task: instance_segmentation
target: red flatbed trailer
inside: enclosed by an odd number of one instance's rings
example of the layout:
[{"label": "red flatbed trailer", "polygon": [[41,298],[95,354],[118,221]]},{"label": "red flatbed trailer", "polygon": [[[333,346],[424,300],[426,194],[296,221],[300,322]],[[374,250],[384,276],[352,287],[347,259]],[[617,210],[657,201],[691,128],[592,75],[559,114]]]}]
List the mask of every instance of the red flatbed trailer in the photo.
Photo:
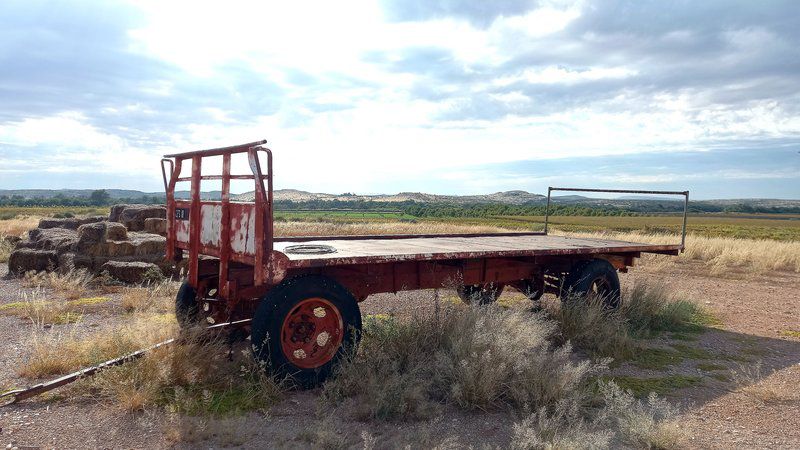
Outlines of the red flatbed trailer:
[{"label": "red flatbed trailer", "polygon": [[[272,155],[264,140],[237,146],[168,155],[161,161],[168,206],[167,257],[179,262],[185,259],[187,278],[176,298],[176,314],[183,327],[202,321],[210,324],[236,322],[251,334],[254,355],[277,373],[290,374],[302,385],[313,385],[325,379],[343,354],[357,343],[362,321],[357,303],[376,293],[454,286],[466,302],[492,303],[506,286],[517,289],[536,301],[544,292],[563,296],[569,293],[601,295],[612,308],[620,301],[617,271],[626,271],[642,253],[679,254],[684,243],[672,245],[648,244],[602,239],[553,236],[543,232],[477,234],[275,237],[273,232]],[[243,203],[230,201],[230,180],[254,179],[255,202]],[[221,201],[202,200],[200,196],[202,180],[222,180]],[[231,175],[231,156],[245,153],[251,174]],[[222,174],[202,175],[203,159],[222,156]],[[175,198],[175,187],[178,182],[191,182],[191,198],[184,200]],[[185,161],[191,161],[191,177],[180,177]],[[643,193],[684,195],[688,205],[688,192],[647,191]],[[266,157],[266,172],[262,172],[262,156]],[[554,190],[584,190],[567,188],[550,188]]]}]

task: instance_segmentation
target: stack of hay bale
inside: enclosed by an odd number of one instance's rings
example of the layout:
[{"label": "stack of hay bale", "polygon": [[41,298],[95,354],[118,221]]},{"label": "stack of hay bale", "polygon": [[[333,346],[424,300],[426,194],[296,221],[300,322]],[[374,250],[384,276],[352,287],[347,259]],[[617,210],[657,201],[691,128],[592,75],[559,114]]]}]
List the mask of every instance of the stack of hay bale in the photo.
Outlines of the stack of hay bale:
[{"label": "stack of hay bale", "polygon": [[18,275],[30,271],[54,270],[65,271],[82,268],[97,273],[107,272],[111,276],[127,283],[138,283],[155,273],[171,274],[173,263],[164,260],[165,250],[166,209],[162,206],[142,205],[115,205],[109,217],[93,217],[81,219],[41,219],[38,228],[29,231],[28,237],[17,244],[9,259],[9,273]]}]

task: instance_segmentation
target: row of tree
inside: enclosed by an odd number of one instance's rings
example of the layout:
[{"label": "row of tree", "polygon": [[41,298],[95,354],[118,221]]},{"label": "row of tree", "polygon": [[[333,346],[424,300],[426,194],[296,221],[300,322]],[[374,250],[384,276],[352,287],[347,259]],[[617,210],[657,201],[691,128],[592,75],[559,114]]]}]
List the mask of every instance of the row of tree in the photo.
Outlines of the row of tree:
[{"label": "row of tree", "polygon": [[129,203],[159,204],[165,202],[165,196],[147,196],[132,198],[112,198],[107,190],[93,190],[88,197],[68,197],[62,194],[57,194],[51,197],[40,197],[28,198],[18,195],[6,196],[8,195],[0,195],[0,206],[33,207],[75,207],[98,206],[107,206],[112,204]]}]

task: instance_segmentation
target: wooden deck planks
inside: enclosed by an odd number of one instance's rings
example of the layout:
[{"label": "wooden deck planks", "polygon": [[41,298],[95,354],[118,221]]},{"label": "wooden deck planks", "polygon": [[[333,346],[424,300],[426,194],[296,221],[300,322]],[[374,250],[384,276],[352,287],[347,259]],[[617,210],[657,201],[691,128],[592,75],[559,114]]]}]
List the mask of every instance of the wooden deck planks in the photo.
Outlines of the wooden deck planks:
[{"label": "wooden deck planks", "polygon": [[293,266],[314,266],[334,264],[352,264],[374,262],[378,260],[425,260],[455,258],[463,258],[465,253],[474,258],[481,257],[548,254],[592,253],[611,252],[643,252],[679,249],[679,245],[656,245],[604,239],[578,238],[559,236],[481,236],[479,237],[437,237],[394,239],[333,240],[300,242],[275,242],[275,250],[282,251],[289,245],[308,244],[316,244],[332,246],[338,251],[334,253],[315,255],[287,253],[288,257]]}]

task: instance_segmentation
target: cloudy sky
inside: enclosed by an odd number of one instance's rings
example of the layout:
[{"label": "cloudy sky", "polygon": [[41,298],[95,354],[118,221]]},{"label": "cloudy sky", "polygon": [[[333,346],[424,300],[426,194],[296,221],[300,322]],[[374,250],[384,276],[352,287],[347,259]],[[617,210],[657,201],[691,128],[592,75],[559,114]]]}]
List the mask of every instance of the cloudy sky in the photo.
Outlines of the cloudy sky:
[{"label": "cloudy sky", "polygon": [[800,8],[796,1],[664,1],[409,0],[312,2],[74,1],[4,0],[0,5],[0,188],[127,188],[154,191],[161,189],[159,155],[267,138],[274,153],[276,187],[325,192],[392,193],[402,191],[481,193],[518,189],[541,192],[549,185],[691,190],[694,198],[768,197],[800,198]]}]

